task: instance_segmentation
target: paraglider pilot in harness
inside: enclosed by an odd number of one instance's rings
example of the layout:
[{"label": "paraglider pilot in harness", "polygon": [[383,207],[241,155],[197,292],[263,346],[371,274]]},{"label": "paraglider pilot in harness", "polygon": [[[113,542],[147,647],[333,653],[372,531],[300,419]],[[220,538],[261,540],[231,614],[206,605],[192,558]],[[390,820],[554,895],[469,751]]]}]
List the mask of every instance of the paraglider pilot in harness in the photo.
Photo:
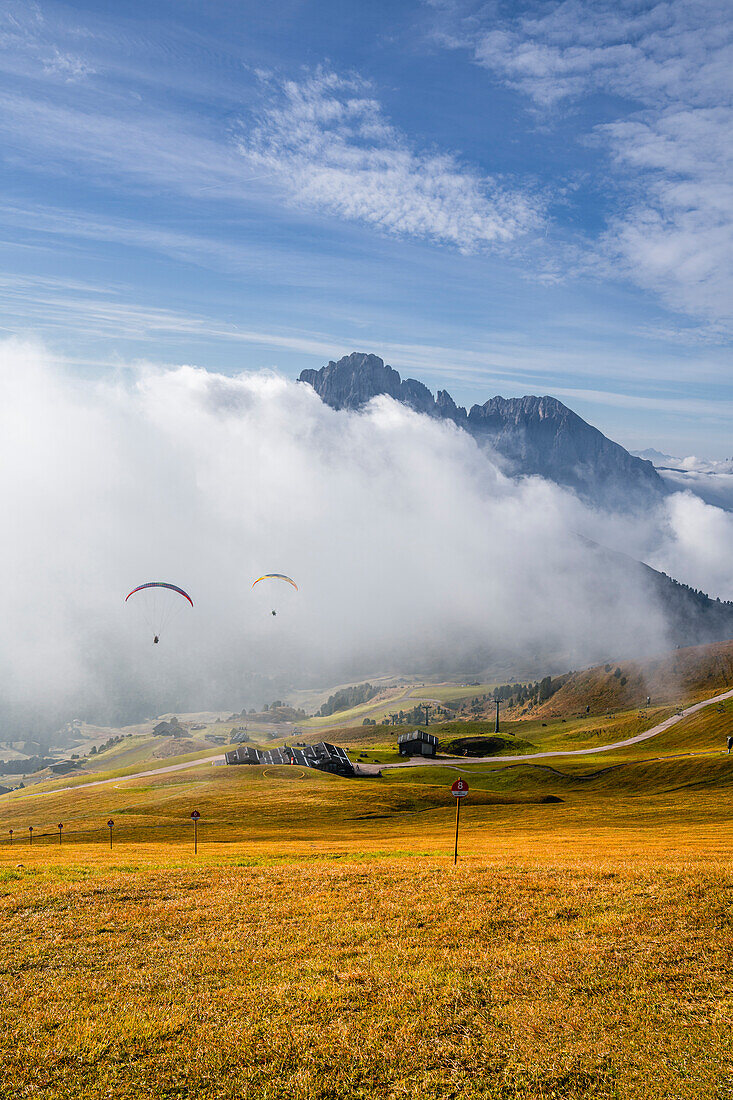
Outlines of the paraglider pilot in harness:
[{"label": "paraglider pilot in harness", "polygon": [[[176,585],[166,582],[156,581],[158,582],[147,582],[134,588],[125,598],[125,603],[137,593],[147,590],[154,589],[162,589],[169,590],[183,597],[193,608],[193,601],[188,593]],[[155,622],[151,624],[157,632],[162,625],[162,622]],[[153,644],[159,644],[159,633],[155,632],[153,639]]]},{"label": "paraglider pilot in harness", "polygon": [[[286,582],[298,591],[298,586],[293,579],[283,574],[272,573],[263,575],[253,582],[251,588],[253,588],[262,581],[269,580],[277,580]],[[273,608],[270,613],[273,617],[277,615],[277,611]]]}]

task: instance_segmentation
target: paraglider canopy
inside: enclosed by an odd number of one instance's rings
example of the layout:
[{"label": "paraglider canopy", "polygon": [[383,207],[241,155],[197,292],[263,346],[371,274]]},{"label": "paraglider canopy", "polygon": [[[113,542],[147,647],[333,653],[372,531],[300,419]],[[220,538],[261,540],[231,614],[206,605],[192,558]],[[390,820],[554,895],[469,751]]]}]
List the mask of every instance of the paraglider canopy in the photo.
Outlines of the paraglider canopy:
[{"label": "paraglider canopy", "polygon": [[278,579],[286,582],[292,585],[298,591],[298,586],[294,580],[288,576],[283,574],[273,573],[271,574],[266,574],[256,579],[251,586],[253,588],[262,581],[268,579]]},{"label": "paraglider canopy", "polygon": [[125,598],[125,603],[133,594],[147,589],[156,588],[162,588],[170,590],[181,595],[193,606],[193,602],[190,596],[181,588],[173,584],[166,582],[148,582],[133,589]]},{"label": "paraglider canopy", "polygon": [[193,608],[193,600],[187,592],[178,586],[168,582],[147,582],[133,589],[125,598],[125,603],[133,596],[140,593],[134,603],[139,603],[142,614],[148,627],[153,632],[153,644],[158,644],[163,630],[181,607],[185,606],[179,597],[183,597]]},{"label": "paraglider canopy", "polygon": [[[275,580],[279,582],[283,582],[298,591],[298,586],[292,578],[284,574],[276,573],[265,574],[259,577],[252,583],[251,588],[253,589],[263,581],[268,580]],[[272,608],[270,613],[272,617],[277,616],[278,612],[276,608]],[[280,593],[284,594],[282,588]],[[264,592],[265,590],[259,590]]]}]

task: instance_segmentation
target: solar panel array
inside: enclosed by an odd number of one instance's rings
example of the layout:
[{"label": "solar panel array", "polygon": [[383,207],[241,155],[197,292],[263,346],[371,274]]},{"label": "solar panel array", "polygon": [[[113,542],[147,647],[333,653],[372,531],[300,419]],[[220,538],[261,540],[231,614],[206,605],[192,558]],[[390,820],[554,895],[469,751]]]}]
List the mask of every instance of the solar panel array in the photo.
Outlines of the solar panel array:
[{"label": "solar panel array", "polygon": [[267,750],[262,750],[249,745],[241,745],[225,754],[227,764],[277,765],[297,765],[342,775],[355,775],[355,769],[343,748],[323,742],[318,744],[299,747],[284,746]]}]

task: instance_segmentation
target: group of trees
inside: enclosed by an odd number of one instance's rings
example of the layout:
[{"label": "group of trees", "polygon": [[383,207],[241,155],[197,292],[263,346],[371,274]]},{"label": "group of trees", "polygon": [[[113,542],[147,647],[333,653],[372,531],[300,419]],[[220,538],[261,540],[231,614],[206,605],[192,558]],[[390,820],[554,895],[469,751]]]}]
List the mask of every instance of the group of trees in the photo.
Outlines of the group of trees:
[{"label": "group of trees", "polygon": [[89,756],[101,753],[123,741],[127,737],[132,736],[130,735],[119,735],[110,737],[106,742],[98,746],[93,746],[89,752]]},{"label": "group of trees", "polygon": [[262,713],[255,716],[257,720],[274,724],[278,724],[284,722],[295,722],[305,720],[308,716],[305,710],[301,708],[296,708],[281,700],[276,700],[271,703],[264,705]]},{"label": "group of trees", "polygon": [[33,756],[26,758],[17,760],[0,761],[0,770],[5,774],[11,775],[20,774],[31,774],[53,763],[53,759],[37,756]]},{"label": "group of trees", "polygon": [[[627,682],[627,676],[622,675],[622,671],[620,667],[616,667],[613,673],[613,677],[619,681],[622,686],[625,686]],[[607,672],[610,671],[610,666],[607,665],[605,669]]]},{"label": "group of trees", "polygon": [[318,712],[318,716],[325,717],[340,711],[353,708],[368,701],[378,694],[380,689],[369,683],[363,683],[358,685],[341,689],[335,693],[323,704]]},{"label": "group of trees", "polygon": [[565,683],[571,674],[569,673],[556,677],[547,676],[533,683],[509,683],[496,687],[493,692],[493,699],[505,702],[508,707],[521,706],[533,707],[547,701]]}]

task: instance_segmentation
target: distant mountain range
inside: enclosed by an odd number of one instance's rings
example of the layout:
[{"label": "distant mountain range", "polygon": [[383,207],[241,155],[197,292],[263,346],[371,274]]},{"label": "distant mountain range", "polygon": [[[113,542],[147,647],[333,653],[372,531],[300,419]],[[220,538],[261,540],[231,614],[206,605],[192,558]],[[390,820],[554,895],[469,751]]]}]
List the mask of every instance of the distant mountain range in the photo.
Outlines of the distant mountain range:
[{"label": "distant mountain range", "polygon": [[679,466],[682,460],[661,452],[654,448],[648,448],[644,450],[631,452],[633,456],[652,462],[655,468],[673,466]]},{"label": "distant mountain range", "polygon": [[[448,391],[439,390],[436,398],[421,381],[404,378],[375,354],[353,353],[318,370],[302,370],[300,381],[310,384],[326,404],[335,409],[359,409],[376,396],[387,395],[421,413],[442,420],[449,420],[468,432],[482,445],[490,445],[510,476],[539,475],[572,490],[595,507],[627,511],[660,502],[672,489],[646,457],[637,457],[593,427],[555,398],[532,396],[509,399],[494,397],[468,410],[456,405]],[[636,560],[584,540],[600,556],[620,565],[649,592],[665,613],[671,644],[693,645],[733,638],[733,603],[716,600]],[[645,452],[651,457],[668,458],[658,452]]]},{"label": "distant mountain range", "polygon": [[491,445],[509,476],[539,475],[571,489],[589,503],[614,510],[626,510],[660,500],[669,490],[651,462],[635,456],[594,428],[556,398],[532,396],[507,399],[497,396],[467,410],[457,405],[449,393],[439,389],[436,398],[422,382],[411,378],[402,379],[399,373],[375,355],[355,352],[317,370],[302,370],[300,381],[310,384],[326,404],[335,409],[358,409],[378,395],[387,395],[421,413],[454,423],[471,434],[480,444]]},{"label": "distant mountain range", "polygon": [[632,452],[635,456],[652,461],[670,491],[690,491],[710,505],[729,511],[733,511],[733,458],[714,460],[690,456],[683,458],[674,456],[652,449],[639,452]]}]

